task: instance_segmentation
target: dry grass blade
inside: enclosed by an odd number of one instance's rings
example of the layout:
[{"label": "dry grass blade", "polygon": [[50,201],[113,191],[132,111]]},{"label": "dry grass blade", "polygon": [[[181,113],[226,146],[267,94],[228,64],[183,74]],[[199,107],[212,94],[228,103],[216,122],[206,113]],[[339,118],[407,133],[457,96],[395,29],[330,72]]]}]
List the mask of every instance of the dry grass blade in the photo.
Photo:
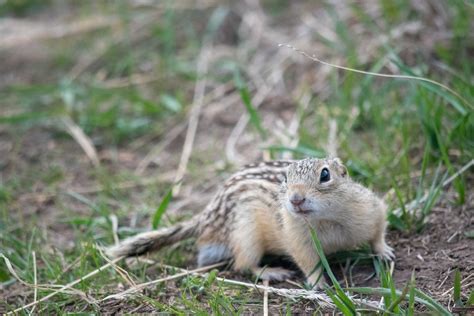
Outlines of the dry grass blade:
[{"label": "dry grass blade", "polygon": [[[117,19],[101,16],[93,16],[88,18],[76,20],[66,24],[58,23],[58,21],[54,21],[52,23],[29,22],[22,19],[4,19],[4,21],[0,21],[0,33],[2,33],[2,37],[0,37],[0,49],[10,49],[21,45],[25,45],[35,41],[48,39],[61,38],[72,35],[94,31],[101,28],[113,26],[114,24],[118,23]],[[16,30],[14,32],[8,31],[12,29]]]},{"label": "dry grass blade", "polygon": [[99,247],[96,248],[99,250],[99,253],[104,260],[111,264],[112,268],[130,285],[128,286],[136,286],[136,284],[132,278],[127,271],[122,268],[118,266],[104,254],[103,250]]},{"label": "dry grass blade", "polygon": [[[87,295],[83,292],[79,290],[75,289],[64,289],[64,285],[52,284],[37,284],[37,280],[35,276],[35,284],[31,284],[27,282],[20,278],[14,269],[9,259],[0,253],[0,257],[4,259],[6,266],[9,271],[17,281],[26,286],[34,289],[34,302],[38,303],[44,300],[37,300],[37,291],[38,289],[50,291],[59,291],[64,294],[77,295],[90,304],[96,305],[96,300]],[[33,306],[32,311],[31,309],[30,314],[32,314],[35,308],[36,304],[24,306],[11,312],[6,315],[18,312],[28,307]],[[33,268],[36,269],[36,263]]]},{"label": "dry grass blade", "polygon": [[206,79],[205,74],[207,73],[209,60],[212,47],[211,43],[205,43],[202,48],[198,60],[197,71],[198,79],[195,86],[193,103],[190,115],[188,127],[182,152],[174,183],[176,184],[173,190],[173,195],[175,196],[179,194],[181,180],[183,179],[193,147],[195,137],[199,120],[199,117],[203,103],[206,84]]},{"label": "dry grass blade", "polygon": [[[120,257],[104,265],[84,276],[74,281],[62,286],[51,293],[38,300],[34,300],[34,301],[16,309],[7,313],[6,315],[12,315],[31,307],[35,306],[40,303],[46,301],[60,293],[73,293],[75,294],[82,293],[82,297],[90,303],[95,304],[95,300],[88,299],[85,294],[73,288],[74,291],[69,291],[73,286],[95,275],[111,266],[122,259],[124,258]],[[22,283],[27,286],[33,287],[34,286],[22,280],[16,273],[8,258],[7,258],[2,254],[0,252],[0,256],[4,259],[8,269],[16,279]],[[54,287],[59,287],[52,285],[46,286],[37,286],[40,288],[50,290]]]},{"label": "dry grass blade", "polygon": [[470,162],[465,165],[459,170],[454,174],[443,182],[442,186],[444,187],[451,183],[453,181],[459,176],[466,171],[472,166],[474,165],[474,160],[473,158]]},{"label": "dry grass blade", "polygon": [[458,93],[449,87],[436,81],[427,78],[407,75],[402,75],[386,74],[364,71],[352,68],[342,66],[326,62],[317,58],[314,54],[310,55],[304,51],[297,48],[291,45],[287,44],[278,44],[279,47],[285,47],[289,48],[312,60],[321,64],[335,68],[362,74],[380,77],[391,78],[405,79],[416,80],[427,82],[433,84],[442,88],[448,91],[457,97],[461,100],[472,109],[474,108],[474,105],[469,102]]},{"label": "dry grass blade", "polygon": [[[185,122],[177,125],[168,132],[162,142],[161,142],[154,146],[150,152],[142,159],[135,170],[135,174],[141,175],[152,162],[157,158],[158,154],[164,150],[168,146],[184,131],[188,123],[189,122]],[[222,84],[214,88],[209,92],[205,95],[203,103],[207,103],[209,108],[214,108],[218,105],[225,107],[232,104],[235,100],[234,99],[238,100],[239,96],[237,93],[227,96],[224,100],[223,96],[232,89],[233,89],[233,85],[227,84]]]},{"label": "dry grass blade", "polygon": [[[236,147],[237,143],[245,129],[250,120],[250,117],[248,113],[242,115],[232,131],[227,141],[226,146],[226,156],[229,161],[238,164],[243,160],[237,153]],[[256,95],[252,98],[251,103],[256,109],[263,103],[264,99],[268,96],[271,91],[271,87],[264,86],[263,88],[259,89]]]},{"label": "dry grass blade", "polygon": [[[264,295],[263,308],[263,312],[264,316],[268,316],[268,290],[264,290]],[[263,283],[264,286],[267,287],[269,286],[269,282],[268,280],[264,280]]]},{"label": "dry grass blade", "polygon": [[158,154],[174,141],[185,129],[188,123],[183,123],[185,124],[180,124],[176,126],[167,133],[165,139],[154,147],[140,162],[135,170],[135,174],[141,175],[155,158],[156,158]]},{"label": "dry grass blade", "polygon": [[[311,300],[317,302],[322,308],[334,308],[330,298],[323,292],[312,291],[301,289],[285,289],[277,288],[266,285],[261,285],[239,281],[226,279],[221,277],[216,277],[216,280],[228,284],[247,287],[250,288],[255,289],[285,297],[295,300],[301,298]],[[138,285],[123,292],[105,297],[102,301],[113,299],[122,299],[141,290],[146,287],[163,282],[183,277],[189,275],[193,275],[202,277],[206,277],[208,275],[200,273],[229,264],[226,262],[222,262],[216,264],[192,270],[188,270],[163,264],[157,263],[161,266],[182,272],[177,274]],[[353,298],[353,300],[363,305],[374,307],[376,303],[364,300]]]},{"label": "dry grass blade", "polygon": [[31,287],[41,287],[41,285],[35,284],[33,284],[33,285],[25,281],[19,277],[12,265],[9,259],[1,253],[0,252],[0,257],[3,258],[5,263],[8,270],[13,276],[14,278],[24,285]]},{"label": "dry grass blade", "polygon": [[112,225],[112,231],[115,245],[118,245],[120,241],[119,242],[118,233],[118,219],[116,215],[112,214],[109,217],[110,220]]},{"label": "dry grass blade", "polygon": [[274,294],[285,297],[295,300],[299,298],[303,298],[317,302],[321,307],[326,308],[334,308],[330,298],[323,292],[319,292],[301,289],[288,289],[278,288],[267,286],[232,280],[221,278],[219,277],[215,279],[228,284],[243,286],[260,290],[267,291]]},{"label": "dry grass blade", "polygon": [[129,296],[138,292],[143,289],[152,285],[180,278],[185,276],[194,274],[195,273],[207,271],[227,264],[226,262],[222,262],[215,264],[199,268],[192,270],[185,270],[185,272],[180,273],[173,275],[137,285],[126,290],[122,292],[105,297],[102,301],[113,299],[123,299]]},{"label": "dry grass blade", "polygon": [[71,270],[77,265],[82,261],[80,260],[84,257],[83,256],[82,254],[81,256],[79,256],[75,259],[63,269],[51,283],[55,283],[67,272]]},{"label": "dry grass blade", "polygon": [[[35,251],[32,251],[33,266],[34,282],[34,293],[33,300],[36,301],[38,296],[37,290],[38,290],[37,274],[37,270],[36,255]],[[31,308],[30,314],[33,314],[34,310],[35,310],[36,306],[33,306],[32,310]]]},{"label": "dry grass blade", "polygon": [[[274,294],[295,300],[301,298],[311,300],[315,302],[319,305],[324,308],[334,308],[334,305],[329,297],[323,292],[319,292],[310,290],[300,289],[289,289],[277,288],[269,286],[227,279],[220,277],[216,277],[216,280],[228,284],[232,285],[243,286],[249,288],[255,289]],[[376,303],[368,301],[353,298],[353,300],[359,303],[364,305],[373,307]],[[161,266],[178,270],[183,271],[183,273],[192,272],[184,269],[162,264],[160,264]],[[206,277],[208,275],[195,272],[190,274],[202,277]]]},{"label": "dry grass blade", "polygon": [[62,120],[68,132],[73,138],[81,147],[89,159],[95,167],[99,167],[100,164],[97,152],[93,144],[91,139],[87,136],[81,128],[68,117],[64,117]]},{"label": "dry grass blade", "polygon": [[[222,278],[223,277],[216,277],[216,280],[227,284],[245,287],[271,293],[294,300],[301,299],[305,299],[313,301],[323,308],[334,309],[335,306],[329,296],[325,293],[312,290],[303,290],[299,284],[290,280],[285,281],[299,287],[299,289],[291,289],[277,288],[266,285],[262,285]],[[371,309],[374,310],[383,310],[378,307],[379,303],[377,302],[350,296],[351,299],[356,303]],[[156,262],[162,267],[185,272],[190,272],[192,271]],[[198,273],[193,271],[192,275],[203,277],[207,277],[207,274]]]},{"label": "dry grass blade", "polygon": [[[275,88],[281,79],[281,75],[289,65],[289,63],[285,64],[287,57],[278,53],[268,65],[272,65],[271,67],[263,68],[257,63],[255,63],[255,71],[252,72],[259,74],[257,78],[253,78],[254,83],[258,88],[251,99],[251,103],[255,109],[258,109]],[[250,116],[248,112],[245,112],[239,119],[232,131],[226,143],[225,150],[227,160],[235,164],[242,164],[245,160],[242,156],[238,154],[237,144],[245,130],[247,125],[250,121]],[[260,78],[260,73],[268,73],[265,78]],[[279,64],[279,68],[272,67]],[[269,84],[265,82],[270,81]],[[258,84],[261,82],[265,84]]]}]

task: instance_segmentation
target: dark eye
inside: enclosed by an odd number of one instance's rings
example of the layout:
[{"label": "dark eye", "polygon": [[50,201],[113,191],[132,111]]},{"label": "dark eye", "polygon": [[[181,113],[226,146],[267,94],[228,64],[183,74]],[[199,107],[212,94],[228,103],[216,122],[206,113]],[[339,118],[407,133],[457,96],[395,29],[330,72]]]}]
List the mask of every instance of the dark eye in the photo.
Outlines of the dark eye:
[{"label": "dark eye", "polygon": [[320,176],[320,183],[328,182],[330,179],[330,173],[328,169],[327,168],[323,168],[325,169],[322,169]]}]

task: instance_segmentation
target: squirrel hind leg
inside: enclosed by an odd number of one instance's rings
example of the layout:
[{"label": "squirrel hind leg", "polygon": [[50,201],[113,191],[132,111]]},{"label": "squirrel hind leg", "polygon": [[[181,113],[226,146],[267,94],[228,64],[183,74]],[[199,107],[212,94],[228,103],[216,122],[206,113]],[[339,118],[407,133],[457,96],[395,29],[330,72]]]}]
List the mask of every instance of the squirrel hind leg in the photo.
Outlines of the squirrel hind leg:
[{"label": "squirrel hind leg", "polygon": [[209,265],[227,260],[232,258],[232,253],[230,249],[226,245],[222,244],[208,244],[200,247],[198,257],[198,266],[201,267]]}]

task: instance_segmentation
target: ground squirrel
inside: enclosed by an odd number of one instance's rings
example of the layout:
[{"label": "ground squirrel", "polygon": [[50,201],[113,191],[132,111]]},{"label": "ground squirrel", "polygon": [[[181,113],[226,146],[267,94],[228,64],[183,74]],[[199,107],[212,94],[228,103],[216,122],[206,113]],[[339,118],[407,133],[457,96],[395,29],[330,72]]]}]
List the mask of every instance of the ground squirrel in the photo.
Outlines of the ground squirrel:
[{"label": "ground squirrel", "polygon": [[292,272],[281,268],[261,268],[259,264],[264,254],[289,255],[306,275],[308,283],[320,286],[324,283],[320,277],[320,270],[315,268],[319,261],[310,233],[309,224],[316,229],[321,243],[326,254],[342,250],[352,249],[366,242],[370,243],[374,252],[382,258],[393,259],[393,250],[385,243],[386,215],[386,207],[383,201],[368,189],[350,179],[346,168],[338,158],[319,159],[310,158],[297,161],[270,161],[247,165],[229,178],[202,212],[190,220],[174,226],[140,234],[126,240],[117,246],[110,248],[108,253],[115,257],[139,255],[169,245],[186,238],[196,237],[199,250],[198,265],[203,266],[232,258],[234,270],[250,270],[262,279],[282,280],[291,276]]}]

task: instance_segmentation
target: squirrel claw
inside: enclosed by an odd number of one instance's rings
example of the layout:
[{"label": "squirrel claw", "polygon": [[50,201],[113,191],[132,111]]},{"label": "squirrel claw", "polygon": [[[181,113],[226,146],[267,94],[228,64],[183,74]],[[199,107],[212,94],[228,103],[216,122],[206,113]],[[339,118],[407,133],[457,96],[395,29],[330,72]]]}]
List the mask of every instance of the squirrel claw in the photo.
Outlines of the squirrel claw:
[{"label": "squirrel claw", "polygon": [[394,249],[386,244],[384,244],[377,252],[377,256],[379,256],[382,260],[393,261],[395,258]]}]

